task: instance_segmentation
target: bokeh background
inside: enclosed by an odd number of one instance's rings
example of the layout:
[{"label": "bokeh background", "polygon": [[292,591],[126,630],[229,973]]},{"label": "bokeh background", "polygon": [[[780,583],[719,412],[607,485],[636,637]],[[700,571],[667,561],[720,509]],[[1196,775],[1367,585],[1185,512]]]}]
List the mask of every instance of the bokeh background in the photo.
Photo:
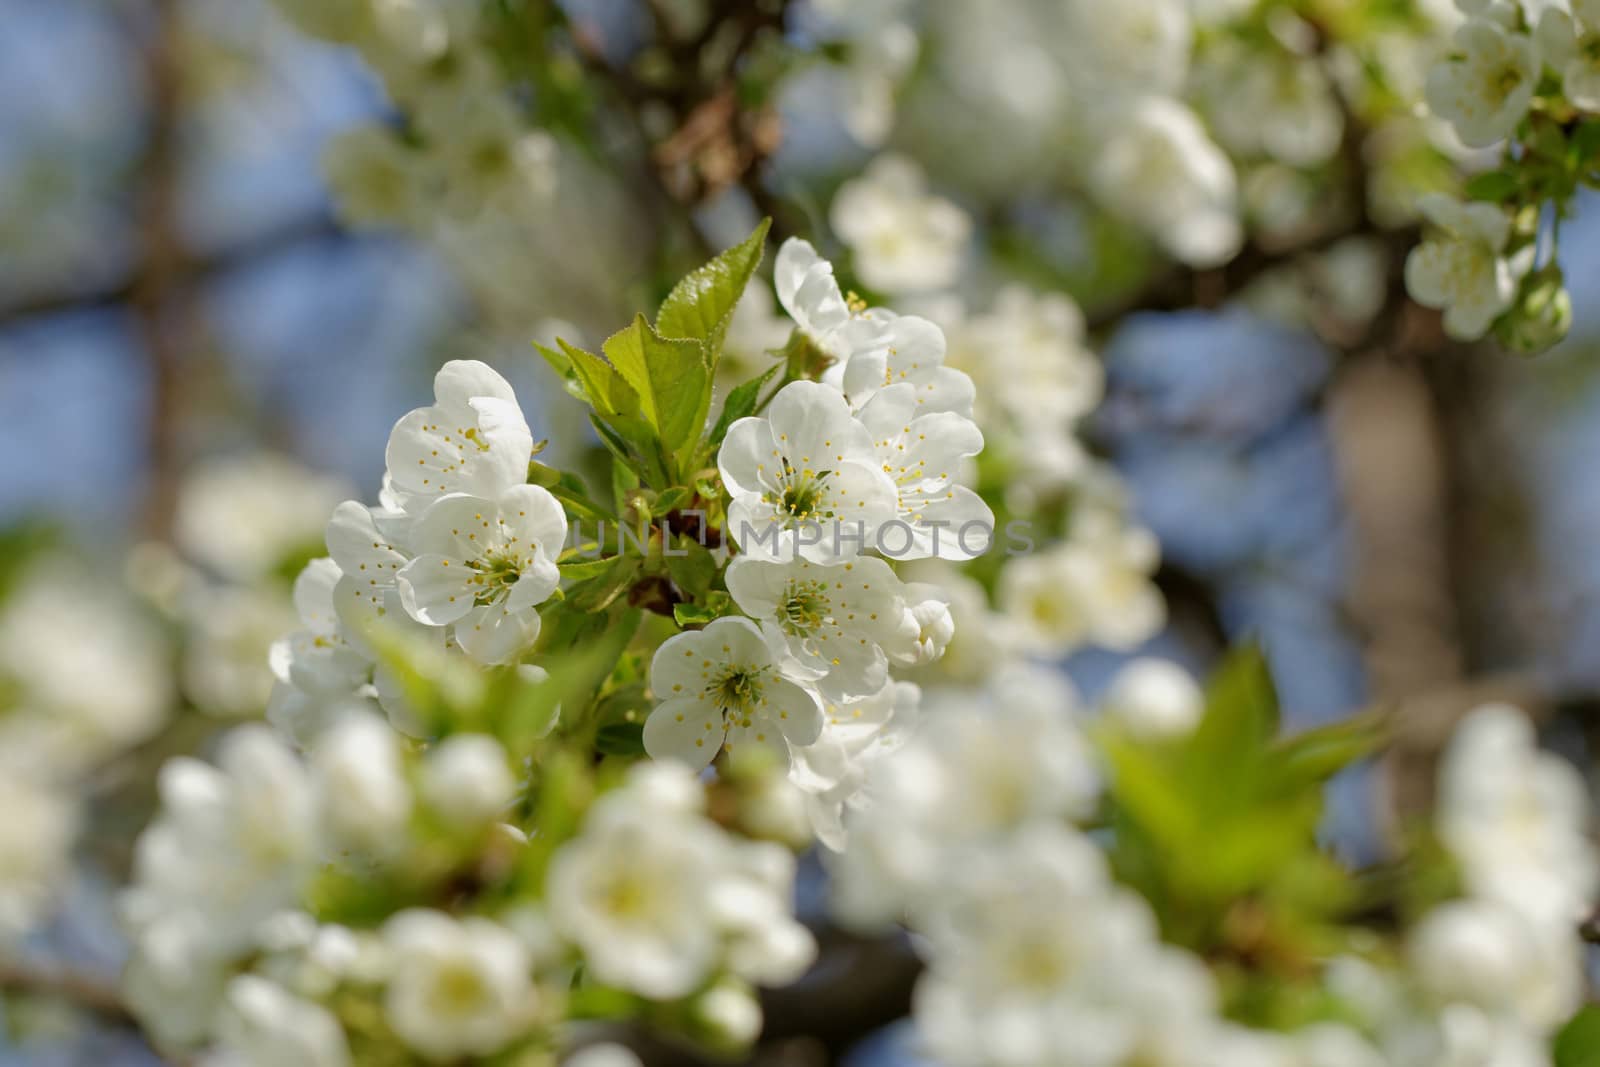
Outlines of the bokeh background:
[{"label": "bokeh background", "polygon": [[[318,162],[331,136],[386,112],[381,86],[352,54],[292,32],[262,0],[0,0],[0,547],[0,592],[25,590],[30,568],[68,568],[113,597],[164,666],[152,699],[175,693],[198,724],[165,734],[86,787],[91,804],[129,806],[83,844],[60,918],[28,940],[29,956],[110,982],[122,953],[107,881],[125,855],[153,760],[201,744],[218,711],[248,716],[267,679],[258,658],[270,637],[292,625],[282,568],[263,561],[297,539],[310,554],[331,502],[375,492],[389,425],[426,396],[433,369],[450,356],[486,357],[518,385],[538,437],[576,434],[528,340],[557,333],[594,342],[639,305],[651,282],[620,236],[651,230],[653,205],[607,174],[604,159],[575,163],[536,239],[551,250],[548,265],[478,263],[519,313],[511,319],[437,249],[403,236],[353,233],[338,222]],[[1414,364],[1343,369],[1338,352],[1270,314],[1270,293],[1223,306],[1132,314],[1096,336],[1109,387],[1088,436],[1127,481],[1136,517],[1160,537],[1172,625],[1148,647],[1202,672],[1226,644],[1256,638],[1267,650],[1292,727],[1333,721],[1399,692],[1438,703],[1441,723],[1477,695],[1511,694],[1534,706],[1558,744],[1581,752],[1600,669],[1600,209],[1585,210],[1564,230],[1563,255],[1577,315],[1571,341],[1534,362],[1474,348],[1443,348]],[[156,1062],[127,1033],[18,1000],[0,1030],[0,1065]],[[1341,782],[1326,832],[1344,850],[1371,855],[1440,731],[1421,719],[1408,757]],[[816,113],[803,90],[790,99],[769,185],[793,193],[859,166],[865,152]],[[1096,277],[1095,247],[1069,213],[1043,219],[1033,232],[1073,277]],[[638,14],[623,0],[588,0],[566,6],[607,30],[607,46],[625,53]],[[735,195],[702,211],[705,231],[737,238],[756,206]],[[1062,665],[1092,694],[1123,657],[1084,651]],[[847,1060],[858,1067],[911,1063],[891,1032],[868,1039]]]}]

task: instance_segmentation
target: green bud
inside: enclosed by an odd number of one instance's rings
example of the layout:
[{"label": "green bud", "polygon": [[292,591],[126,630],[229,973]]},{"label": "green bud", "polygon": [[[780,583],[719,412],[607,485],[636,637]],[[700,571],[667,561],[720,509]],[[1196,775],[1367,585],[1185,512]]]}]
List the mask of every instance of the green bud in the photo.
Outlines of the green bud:
[{"label": "green bud", "polygon": [[1496,323],[1496,335],[1506,347],[1522,355],[1533,356],[1543,353],[1565,338],[1571,327],[1572,307],[1570,295],[1565,288],[1559,266],[1551,264],[1532,275],[1525,281],[1518,302]]}]

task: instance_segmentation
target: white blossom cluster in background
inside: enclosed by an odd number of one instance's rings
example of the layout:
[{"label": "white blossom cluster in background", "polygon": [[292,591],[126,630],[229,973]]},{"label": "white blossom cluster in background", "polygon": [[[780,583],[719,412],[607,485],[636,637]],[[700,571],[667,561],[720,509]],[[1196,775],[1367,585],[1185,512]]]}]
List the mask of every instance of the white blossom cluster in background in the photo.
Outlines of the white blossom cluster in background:
[{"label": "white blossom cluster in background", "polygon": [[498,221],[546,209],[555,179],[554,144],[548,134],[528,128],[504,85],[483,35],[477,4],[411,0],[337,0],[280,0],[277,6],[293,25],[310,35],[354,47],[382,79],[390,98],[411,117],[410,138],[381,125],[360,126],[333,142],[327,166],[344,211],[354,225],[408,226],[421,230],[471,224],[487,213]]},{"label": "white blossom cluster in background", "polygon": [[103,784],[116,758],[160,729],[170,712],[172,695],[164,647],[113,574],[95,574],[65,555],[35,560],[8,591],[0,615],[0,800],[7,814],[0,828],[0,955],[7,955],[34,927],[52,917],[70,878],[72,852],[92,791]]},{"label": "white blossom cluster in background", "polygon": [[[1284,1033],[1242,1027],[1221,1016],[1219,985],[1202,959],[1162,941],[1151,903],[1113,880],[1098,839],[1080,829],[1096,815],[1103,781],[1085,719],[1059,677],[1011,666],[949,704],[932,700],[916,736],[871,770],[851,826],[850,846],[835,861],[835,901],[841,918],[869,929],[908,916],[929,964],[915,997],[919,1038],[937,1062],[976,1067],[1257,1064],[1356,1067],[1517,1067],[1550,1063],[1549,1039],[1583,1002],[1583,946],[1576,933],[1600,879],[1600,859],[1589,837],[1589,802],[1573,768],[1537,750],[1523,714],[1501,705],[1478,710],[1463,724],[1446,758],[1438,831],[1462,869],[1466,895],[1432,909],[1410,932],[1402,965],[1350,956],[1331,961],[1323,980],[1349,1016]],[[1180,740],[1199,722],[1199,695],[1192,682],[1163,662],[1135,662],[1107,696],[1100,727],[1151,745]]]}]

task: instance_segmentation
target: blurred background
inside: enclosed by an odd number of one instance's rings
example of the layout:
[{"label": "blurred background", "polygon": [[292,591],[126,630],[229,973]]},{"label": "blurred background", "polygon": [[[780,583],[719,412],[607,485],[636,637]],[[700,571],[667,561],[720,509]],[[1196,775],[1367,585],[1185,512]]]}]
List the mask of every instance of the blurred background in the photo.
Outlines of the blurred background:
[{"label": "blurred background", "polygon": [[[1105,399],[1077,434],[1125,483],[1130,516],[1160,538],[1168,626],[1139,648],[1074,650],[1061,663],[1090,695],[1126,656],[1155,649],[1202,673],[1228,643],[1259,639],[1269,655],[1292,726],[1312,726],[1395,700],[1411,706],[1396,762],[1341,783],[1328,840],[1359,857],[1381,853],[1385,824],[1423,801],[1428,759],[1453,718],[1484,696],[1523,700],[1567,751],[1583,753],[1600,675],[1600,482],[1600,232],[1600,208],[1569,222],[1562,251],[1578,317],[1571,341],[1535,362],[1443,343],[1430,317],[1407,305],[1383,343],[1309,321],[1303,261],[1285,254],[1258,270],[1164,273],[1150,246],[1048,182],[1007,186],[1008,173],[1039,173],[1021,118],[1005,137],[1026,158],[1003,160],[984,143],[941,156],[943,139],[961,139],[985,92],[1012,93],[1021,112],[1050,100],[1050,67],[981,88],[939,66],[938,41],[1016,58],[1016,43],[965,35],[954,5],[930,5],[916,67],[891,90],[861,73],[893,67],[832,32],[849,15],[888,53],[906,4],[751,5],[747,70],[790,46],[831,61],[778,67],[739,129],[731,178],[720,176],[691,138],[714,96],[661,91],[636,61],[691,5],[579,0],[557,6],[563,47],[533,56],[532,92],[623,117],[582,113],[586,138],[556,131],[550,197],[493,242],[468,226],[429,233],[360,225],[330,197],[322,159],[339,134],[394,119],[382,81],[353,50],[306,37],[263,0],[0,0],[0,605],[0,697],[72,677],[94,736],[59,741],[76,791],[71,799],[0,795],[14,826],[0,830],[0,932],[12,928],[15,948],[0,955],[0,1064],[156,1063],[122,1021],[112,990],[122,951],[111,893],[151,799],[155,766],[266,705],[270,640],[295,626],[288,586],[339,499],[375,495],[389,425],[428,396],[431,374],[447,357],[485,358],[515,382],[536,431],[560,456],[581,454],[588,440],[528,342],[562,336],[594,346],[707,249],[738,240],[761,213],[837,252],[824,205],[885,145],[920,157],[937,191],[963,207],[981,234],[965,268],[975,293],[1017,278],[1076,297],[1105,373]],[[892,1031],[828,1035],[856,1067],[913,1063]],[[33,868],[68,825],[84,830],[47,880]],[[1383,307],[1392,264],[1380,256],[1355,272]],[[889,986],[903,961],[890,949],[838,944],[837,953],[877,952]],[[41,973],[70,996],[36,996]],[[685,170],[664,146],[702,154]]]}]

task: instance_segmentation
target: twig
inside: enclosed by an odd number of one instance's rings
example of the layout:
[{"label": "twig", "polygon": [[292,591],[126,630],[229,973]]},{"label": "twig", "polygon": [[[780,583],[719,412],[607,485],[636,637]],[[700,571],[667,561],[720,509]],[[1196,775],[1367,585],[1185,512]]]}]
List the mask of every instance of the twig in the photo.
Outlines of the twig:
[{"label": "twig", "polygon": [[114,986],[94,977],[58,966],[29,967],[19,962],[0,960],[0,995],[17,995],[50,999],[66,1003],[92,1014],[113,1025],[137,1029],[137,1024],[120,993]]}]

